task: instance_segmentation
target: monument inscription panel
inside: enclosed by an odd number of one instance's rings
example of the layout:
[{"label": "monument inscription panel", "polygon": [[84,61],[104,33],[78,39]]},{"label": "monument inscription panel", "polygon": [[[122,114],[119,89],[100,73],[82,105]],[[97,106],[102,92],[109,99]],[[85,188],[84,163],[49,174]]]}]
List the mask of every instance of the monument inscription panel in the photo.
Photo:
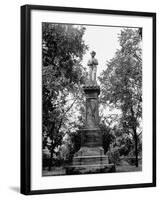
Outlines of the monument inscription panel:
[{"label": "monument inscription panel", "polygon": [[98,113],[98,104],[97,99],[94,99],[90,98],[92,99],[87,99],[86,102],[86,127],[91,128],[96,128],[98,125],[99,120]]}]

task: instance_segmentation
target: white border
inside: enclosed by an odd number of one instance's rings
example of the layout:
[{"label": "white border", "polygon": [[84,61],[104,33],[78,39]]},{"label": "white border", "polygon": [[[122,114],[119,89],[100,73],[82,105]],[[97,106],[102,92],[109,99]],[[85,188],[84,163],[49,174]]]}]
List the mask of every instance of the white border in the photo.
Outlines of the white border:
[{"label": "white border", "polygon": [[[152,56],[152,17],[136,17],[116,15],[93,14],[79,13],[60,12],[33,10],[31,12],[31,85],[32,83],[31,92],[31,190],[39,190],[63,188],[83,187],[94,186],[120,185],[127,184],[150,183],[152,182],[152,105]],[[103,174],[81,175],[58,176],[46,177],[42,177],[42,163],[41,156],[42,144],[41,138],[42,129],[41,131],[42,117],[42,81],[41,44],[41,36],[42,22],[51,22],[83,24],[122,26],[143,27],[143,166],[142,172],[119,173]]]}]

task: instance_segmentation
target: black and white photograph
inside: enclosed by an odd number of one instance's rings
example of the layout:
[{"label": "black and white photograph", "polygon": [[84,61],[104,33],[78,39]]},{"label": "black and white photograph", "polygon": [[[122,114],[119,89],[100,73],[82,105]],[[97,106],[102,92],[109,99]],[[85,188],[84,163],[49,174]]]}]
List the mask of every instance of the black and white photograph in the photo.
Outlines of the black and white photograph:
[{"label": "black and white photograph", "polygon": [[159,138],[160,123],[156,123],[160,120],[160,93],[158,89],[160,82],[160,68],[156,66],[160,58],[157,54],[159,41],[157,35],[160,30],[157,21],[159,14],[159,1],[119,0],[108,1],[104,0],[97,1],[89,0],[60,0],[48,1],[40,0],[18,1],[4,0],[1,5],[1,67],[1,96],[0,101],[1,109],[1,134],[0,199],[5,200],[43,200],[96,200],[100,198],[104,200],[157,200],[160,195],[160,185],[159,172],[160,160],[158,156],[160,149],[160,142]]},{"label": "black and white photograph", "polygon": [[46,22],[42,22],[42,116],[42,176],[77,175],[85,174],[106,173],[138,172],[143,170],[142,162],[143,158],[143,150],[142,145],[143,141],[142,108],[143,101],[142,94],[142,65],[143,61],[142,57],[143,51],[143,29],[140,27],[128,27],[69,24]]},{"label": "black and white photograph", "polygon": [[40,194],[47,193],[88,191],[140,187],[154,187],[156,183],[156,95],[156,44],[156,32],[155,27],[156,17],[155,13],[148,13],[129,11],[124,11],[61,7],[26,5],[21,8],[22,19],[21,24],[21,46],[22,50],[21,75],[22,79],[21,94],[21,170],[21,193],[26,194]]}]

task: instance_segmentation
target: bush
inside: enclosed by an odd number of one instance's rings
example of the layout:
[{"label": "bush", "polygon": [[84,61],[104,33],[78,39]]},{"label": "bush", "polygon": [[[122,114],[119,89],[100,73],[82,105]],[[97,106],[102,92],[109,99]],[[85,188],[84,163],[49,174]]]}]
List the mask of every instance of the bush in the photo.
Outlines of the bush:
[{"label": "bush", "polygon": [[114,163],[112,164],[119,165],[120,163],[120,156],[119,149],[117,148],[112,148],[112,150],[111,148],[107,154],[108,154],[109,163]]}]

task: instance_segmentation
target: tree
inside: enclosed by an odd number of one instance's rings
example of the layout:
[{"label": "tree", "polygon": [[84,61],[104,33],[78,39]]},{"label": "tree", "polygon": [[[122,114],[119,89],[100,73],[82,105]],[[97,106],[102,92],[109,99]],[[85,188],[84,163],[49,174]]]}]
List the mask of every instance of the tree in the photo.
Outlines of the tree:
[{"label": "tree", "polygon": [[116,108],[121,109],[122,113],[121,118],[121,123],[123,128],[123,132],[132,135],[134,142],[136,162],[135,163],[138,168],[138,144],[139,136],[141,132],[142,106],[142,62],[141,37],[139,29],[131,29],[127,28],[122,30],[119,36],[120,49],[116,53],[114,57],[107,64],[107,69],[103,71],[99,78],[101,85],[101,94],[102,102],[107,103]]},{"label": "tree", "polygon": [[66,122],[67,122],[67,118],[71,111],[75,103],[81,96],[81,85],[84,81],[85,71],[81,65],[81,61],[83,56],[88,47],[84,44],[83,37],[85,30],[82,26],[76,27],[72,25],[53,24],[49,23],[42,23],[42,59],[43,67],[42,65],[43,99],[43,147],[47,146],[49,150],[50,154],[50,158],[49,171],[52,165],[52,160],[55,148],[62,143],[63,133],[62,129]]}]

